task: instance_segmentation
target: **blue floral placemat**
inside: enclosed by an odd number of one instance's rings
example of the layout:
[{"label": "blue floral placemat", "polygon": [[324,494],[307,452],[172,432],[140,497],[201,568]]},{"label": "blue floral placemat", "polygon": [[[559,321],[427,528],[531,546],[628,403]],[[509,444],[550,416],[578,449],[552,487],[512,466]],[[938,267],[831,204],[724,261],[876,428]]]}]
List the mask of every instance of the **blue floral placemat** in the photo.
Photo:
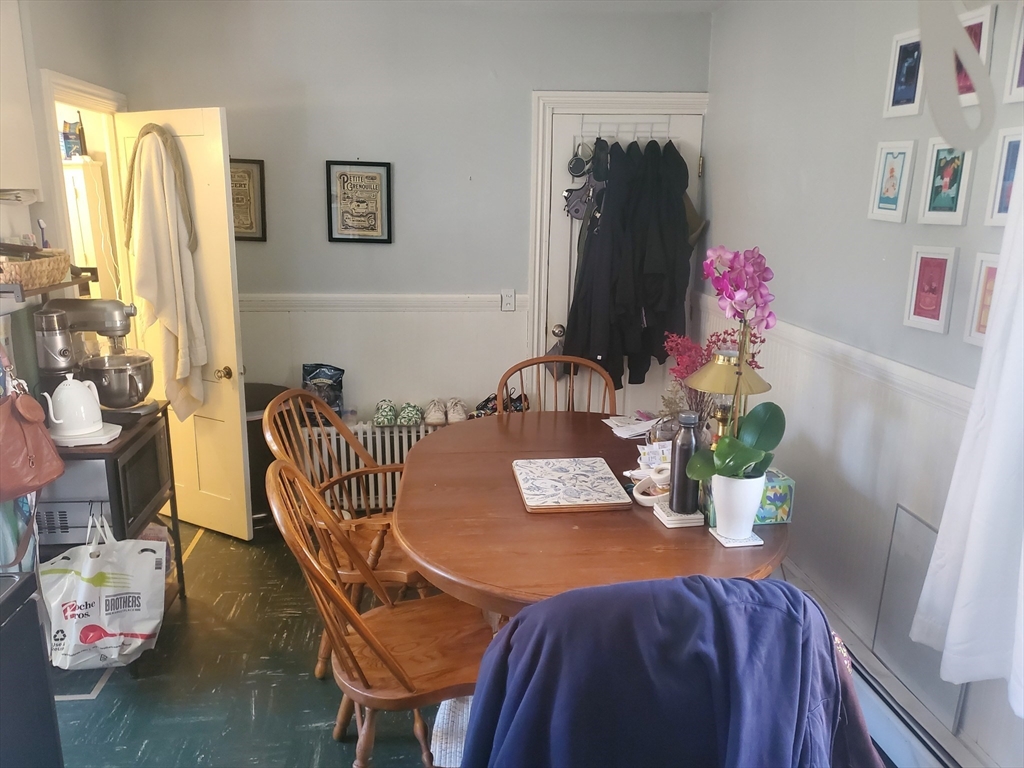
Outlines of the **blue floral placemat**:
[{"label": "blue floral placemat", "polygon": [[599,509],[630,508],[633,502],[603,458],[558,458],[554,459],[526,459],[513,461],[513,469],[525,503],[529,511],[570,511],[576,508]]}]

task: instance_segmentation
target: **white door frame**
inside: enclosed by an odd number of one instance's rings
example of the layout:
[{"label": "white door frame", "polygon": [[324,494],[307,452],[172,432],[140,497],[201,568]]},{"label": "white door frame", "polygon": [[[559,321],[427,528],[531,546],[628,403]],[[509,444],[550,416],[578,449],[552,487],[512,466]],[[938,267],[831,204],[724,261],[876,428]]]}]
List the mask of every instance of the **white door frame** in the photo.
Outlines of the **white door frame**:
[{"label": "white door frame", "polygon": [[529,283],[530,309],[528,319],[528,349],[533,356],[543,355],[550,345],[545,321],[548,285],[549,237],[548,208],[552,192],[550,183],[552,167],[551,140],[555,114],[625,114],[706,115],[708,93],[605,92],[534,91],[532,95],[531,217],[530,224],[530,268]]}]

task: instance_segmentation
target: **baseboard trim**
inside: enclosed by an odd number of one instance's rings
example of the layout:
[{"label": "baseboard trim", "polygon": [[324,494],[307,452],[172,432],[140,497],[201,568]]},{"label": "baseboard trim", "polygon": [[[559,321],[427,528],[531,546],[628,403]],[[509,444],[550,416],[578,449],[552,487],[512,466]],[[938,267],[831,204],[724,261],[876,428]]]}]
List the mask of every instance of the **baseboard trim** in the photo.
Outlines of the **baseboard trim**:
[{"label": "baseboard trim", "polygon": [[[769,343],[779,342],[802,350],[851,372],[881,383],[961,418],[967,418],[973,394],[973,388],[954,382],[794,325],[780,321],[767,335]],[[699,310],[702,316],[702,327],[707,327],[705,319],[722,317],[715,296],[701,293],[697,294]]]},{"label": "baseboard trim", "polygon": [[[244,312],[470,312],[501,312],[500,293],[489,294],[322,294],[300,293],[252,293],[239,295],[239,311]],[[529,304],[529,295],[516,294],[516,312],[525,312]]]}]

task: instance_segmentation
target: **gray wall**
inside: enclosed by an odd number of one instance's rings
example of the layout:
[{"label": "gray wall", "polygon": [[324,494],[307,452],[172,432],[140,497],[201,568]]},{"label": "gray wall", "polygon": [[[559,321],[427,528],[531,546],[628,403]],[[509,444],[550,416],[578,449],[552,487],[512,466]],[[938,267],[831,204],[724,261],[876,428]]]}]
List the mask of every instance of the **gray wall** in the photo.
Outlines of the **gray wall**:
[{"label": "gray wall", "polygon": [[[892,36],[918,27],[916,2],[847,1],[724,3],[714,12],[709,109],[705,132],[705,172],[710,232],[707,242],[737,249],[759,245],[775,271],[776,312],[782,320],[966,385],[975,385],[981,350],[962,341],[976,251],[999,252],[1003,229],[983,225],[998,129],[1022,123],[1022,105],[1002,105],[1015,3],[997,3],[990,70],[998,102],[995,132],[974,155],[970,205],[964,227],[917,224],[928,139],[938,135],[926,102],[920,116],[882,119]],[[956,246],[960,248],[948,335],[905,327],[902,322],[913,245]],[[869,220],[866,214],[878,141],[917,139],[915,167],[906,224]]]},{"label": "gray wall", "polygon": [[[268,243],[238,243],[238,275],[241,292],[376,293],[496,293],[501,287],[528,288],[531,90],[707,91],[711,17],[679,3],[461,2],[239,2],[131,2],[120,5],[122,77],[131,109],[201,106],[226,106],[232,156],[266,160]],[[325,160],[391,161],[394,165],[395,244],[391,245],[331,244],[326,240]]]}]

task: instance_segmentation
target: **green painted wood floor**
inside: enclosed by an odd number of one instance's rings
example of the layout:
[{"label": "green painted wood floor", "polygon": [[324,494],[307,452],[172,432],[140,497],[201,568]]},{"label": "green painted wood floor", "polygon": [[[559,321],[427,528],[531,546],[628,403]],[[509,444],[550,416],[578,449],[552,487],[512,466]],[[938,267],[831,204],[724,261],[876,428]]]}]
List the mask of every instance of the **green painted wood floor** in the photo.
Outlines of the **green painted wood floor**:
[{"label": "green painted wood floor", "polygon": [[[65,761],[68,768],[107,766],[350,766],[354,758],[354,722],[346,742],[334,742],[331,733],[341,694],[332,679],[318,681],[312,673],[322,626],[298,567],[275,529],[264,529],[250,542],[241,542],[207,531],[199,538],[185,565],[188,599],[174,603],[165,618],[156,648],[140,658],[140,679],[132,679],[125,668],[114,669],[95,699],[58,700],[57,709]],[[375,766],[420,766],[411,713],[380,713],[373,756]],[[73,672],[53,671],[56,695],[88,695],[102,678],[103,670]],[[198,529],[182,524],[182,540],[186,550]],[[422,712],[431,726],[437,707]]]}]

